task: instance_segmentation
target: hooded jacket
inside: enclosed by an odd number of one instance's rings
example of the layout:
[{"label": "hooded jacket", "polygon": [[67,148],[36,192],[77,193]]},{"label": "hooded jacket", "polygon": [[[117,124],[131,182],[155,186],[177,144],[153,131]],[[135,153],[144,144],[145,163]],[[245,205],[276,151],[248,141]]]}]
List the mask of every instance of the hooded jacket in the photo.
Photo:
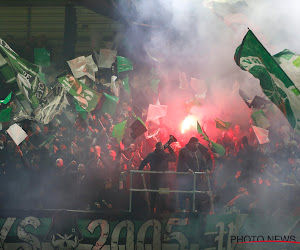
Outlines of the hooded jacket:
[{"label": "hooded jacket", "polygon": [[194,151],[190,150],[188,144],[186,146],[182,148],[179,152],[179,157],[178,161],[177,172],[188,172],[189,169],[193,170],[194,172],[198,172],[206,170],[206,163],[200,150],[199,149],[198,147],[196,151]]}]

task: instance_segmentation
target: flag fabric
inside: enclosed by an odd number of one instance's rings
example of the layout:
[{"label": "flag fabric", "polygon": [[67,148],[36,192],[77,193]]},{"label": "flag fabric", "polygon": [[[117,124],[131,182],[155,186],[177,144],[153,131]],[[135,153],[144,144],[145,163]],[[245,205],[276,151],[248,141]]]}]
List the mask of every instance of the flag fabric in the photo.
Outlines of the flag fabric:
[{"label": "flag fabric", "polygon": [[252,128],[258,140],[258,141],[260,144],[264,144],[270,142],[269,138],[268,137],[269,131],[265,129],[257,127],[252,125]]},{"label": "flag fabric", "polygon": [[204,136],[204,140],[209,141],[209,138],[208,137],[201,127],[198,121],[197,123],[197,132]]},{"label": "flag fabric", "polygon": [[106,93],[103,93],[103,96],[105,99],[102,105],[101,110],[103,113],[107,113],[111,115],[114,115],[115,111],[116,111],[117,105],[119,101],[119,97],[110,95]]},{"label": "flag fabric", "polygon": [[39,122],[44,124],[48,124],[53,118],[69,105],[66,95],[66,93],[62,87],[60,86],[56,86],[52,91],[48,98],[49,99],[47,104],[43,106],[39,105],[34,111],[33,113],[34,115],[34,119]]},{"label": "flag fabric", "polygon": [[115,125],[113,129],[112,134],[111,136],[116,138],[119,144],[122,140],[123,136],[124,135],[126,126],[127,120],[124,121]]},{"label": "flag fabric", "polygon": [[168,106],[164,105],[154,105],[150,104],[148,109],[147,120],[145,121],[153,121],[158,119],[162,117],[165,117],[167,113]]},{"label": "flag fabric", "polygon": [[263,110],[259,110],[259,111],[254,112],[251,116],[256,126],[264,129],[268,129],[270,127],[270,123],[265,115],[264,111]]},{"label": "flag fabric", "polygon": [[231,124],[230,122],[225,122],[217,118],[215,120],[216,124],[216,128],[220,129],[221,130],[229,130],[229,128]]},{"label": "flag fabric", "polygon": [[74,100],[75,107],[77,112],[78,111],[82,118],[85,119],[87,115],[87,111],[81,107],[75,99]]},{"label": "flag fabric", "polygon": [[[240,66],[242,70],[249,71],[252,75],[260,80],[260,84],[264,93],[281,111],[285,116],[294,130],[300,135],[300,93],[299,89],[287,74],[292,75],[292,73],[296,71],[296,68],[289,72],[285,72],[275,60],[283,60],[285,55],[284,53],[272,57],[255,36],[250,29],[243,40],[242,44],[237,49],[235,55],[235,60],[238,66]],[[297,60],[293,65],[297,64]],[[297,80],[297,86],[298,84],[299,80]]]},{"label": "flag fabric", "polygon": [[3,110],[0,111],[0,122],[9,122],[11,117],[12,107],[8,107],[10,108],[7,108]]},{"label": "flag fabric", "polygon": [[117,55],[117,51],[113,50],[105,49],[100,49],[98,64],[99,68],[111,68],[112,64],[115,62]]},{"label": "flag fabric", "polygon": [[265,99],[265,98],[259,96],[255,96],[253,100],[252,101],[249,106],[257,109],[264,109],[268,108],[271,104],[271,102],[270,101]]},{"label": "flag fabric", "polygon": [[117,71],[118,73],[127,71],[132,70],[133,70],[133,63],[128,59],[124,57],[118,56],[117,57]]},{"label": "flag fabric", "polygon": [[125,75],[127,76],[123,79],[122,83],[125,90],[129,95],[131,91],[130,92],[129,79],[128,75]]},{"label": "flag fabric", "polygon": [[76,100],[80,106],[88,112],[90,112],[96,107],[99,100],[101,96],[100,94],[91,89],[80,81],[75,78],[71,75],[67,75],[63,77],[61,77],[57,80],[62,84],[63,88],[71,94]]},{"label": "flag fabric", "polygon": [[37,65],[48,67],[50,66],[50,53],[47,49],[43,48],[34,48],[34,63]]},{"label": "flag fabric", "polygon": [[16,123],[12,125],[11,125],[7,131],[7,132],[16,144],[17,145],[18,145],[28,136],[24,130],[17,124]]},{"label": "flag fabric", "polygon": [[[289,50],[286,49],[281,52],[273,56],[274,60],[276,61],[289,77],[300,91],[300,55],[294,53]],[[294,90],[296,94],[297,93],[298,95],[298,92]]]},{"label": "flag fabric", "polygon": [[0,55],[0,67],[0,71],[6,81],[6,84],[12,89],[19,89],[14,93],[19,102],[27,101],[35,112],[33,117],[30,112],[26,116],[32,117],[39,122],[50,122],[51,119],[65,107],[66,99],[65,92],[61,92],[56,96],[54,93],[56,88],[50,92],[45,83],[45,77],[38,66],[23,59],[16,53],[12,50],[6,42],[0,38],[0,51],[4,52],[8,59],[10,66],[4,62],[4,58]]},{"label": "flag fabric", "polygon": [[40,68],[36,65],[31,63],[20,57],[17,53],[13,51],[5,41],[0,38],[0,50],[5,53],[8,58],[11,66],[15,71],[19,75],[20,75],[18,84],[21,91],[25,88],[27,89],[23,90],[27,92],[28,99],[34,108],[38,106],[39,104],[47,101],[46,97],[49,91],[45,84],[41,80],[39,76]]},{"label": "flag fabric", "polygon": [[134,116],[136,120],[130,125],[131,131],[132,129],[131,135],[133,139],[136,139],[137,138],[146,132],[148,129],[144,122],[138,117],[133,114],[133,116]]},{"label": "flag fabric", "polygon": [[210,141],[212,145],[212,147],[219,156],[222,157],[224,156],[226,152],[225,148],[221,145],[210,140]]},{"label": "flag fabric", "polygon": [[86,76],[95,81],[95,72],[99,71],[97,66],[94,62],[92,56],[93,55],[87,56],[89,57],[81,56],[76,58],[68,61],[67,62],[75,78],[79,78],[85,76]]},{"label": "flag fabric", "polygon": [[212,141],[212,139],[211,141],[205,132],[204,133],[203,127],[202,129],[199,123],[200,122],[197,122],[197,132],[204,136],[204,140],[205,140],[211,143],[211,145],[215,152],[221,157],[223,157],[224,156],[226,152],[225,148],[221,145]]},{"label": "flag fabric", "polygon": [[10,101],[12,96],[12,91],[4,100],[0,100],[0,103],[5,104],[6,104]]}]

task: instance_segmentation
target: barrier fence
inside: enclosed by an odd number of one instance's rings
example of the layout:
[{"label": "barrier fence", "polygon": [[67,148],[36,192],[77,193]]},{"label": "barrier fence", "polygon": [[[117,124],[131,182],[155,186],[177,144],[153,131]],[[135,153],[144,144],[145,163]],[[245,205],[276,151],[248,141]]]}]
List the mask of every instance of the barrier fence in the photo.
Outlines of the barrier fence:
[{"label": "barrier fence", "polygon": [[[166,190],[165,193],[179,193],[192,194],[192,212],[195,212],[196,210],[195,208],[196,194],[206,194],[209,196],[210,204],[210,210],[211,214],[214,214],[213,195],[210,182],[209,173],[205,172],[192,172],[194,173],[186,172],[162,171],[149,171],[131,170],[130,173],[130,181],[129,208],[129,212],[133,211],[132,210],[132,196],[133,192],[153,192],[162,193],[162,190],[158,190],[145,188],[146,187],[145,182],[143,175],[146,174],[161,174],[168,175],[166,174],[185,175],[193,175],[193,190],[188,191],[186,190]],[[197,175],[206,175],[208,188],[208,191],[205,191],[197,190]],[[139,189],[133,188],[133,174],[141,174],[143,181],[144,185],[144,189]]]}]

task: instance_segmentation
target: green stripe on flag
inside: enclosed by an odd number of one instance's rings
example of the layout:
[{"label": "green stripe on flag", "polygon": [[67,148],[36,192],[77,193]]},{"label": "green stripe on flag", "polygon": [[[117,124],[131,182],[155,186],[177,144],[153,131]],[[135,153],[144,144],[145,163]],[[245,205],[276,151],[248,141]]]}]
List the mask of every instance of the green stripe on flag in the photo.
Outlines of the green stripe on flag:
[{"label": "green stripe on flag", "polygon": [[295,65],[295,67],[299,68],[300,66],[300,56],[298,56],[293,62],[292,61],[293,65]]},{"label": "green stripe on flag", "polygon": [[6,122],[10,121],[11,114],[12,110],[12,107],[8,107],[10,108],[7,108],[1,111],[0,114],[0,122]]},{"label": "green stripe on flag", "polygon": [[0,100],[0,103],[6,104],[11,100],[12,92],[3,100]]}]

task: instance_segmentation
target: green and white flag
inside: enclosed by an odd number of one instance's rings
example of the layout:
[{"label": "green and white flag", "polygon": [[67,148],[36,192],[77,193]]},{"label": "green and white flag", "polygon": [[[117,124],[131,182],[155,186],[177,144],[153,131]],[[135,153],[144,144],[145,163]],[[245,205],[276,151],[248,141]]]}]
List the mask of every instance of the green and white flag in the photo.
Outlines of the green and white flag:
[{"label": "green and white flag", "polygon": [[98,102],[101,95],[93,90],[91,89],[80,81],[75,78],[71,75],[66,75],[66,76],[59,78],[58,81],[62,84],[63,88],[67,91],[77,100],[79,105],[88,112],[90,112],[96,107]]},{"label": "green and white flag", "polygon": [[270,124],[263,110],[259,110],[251,114],[251,116],[256,126],[264,129],[268,129],[270,126]]},{"label": "green and white flag", "polygon": [[0,38],[0,50],[5,53],[8,58],[10,65],[15,71],[19,77],[17,79],[19,87],[23,94],[26,93],[27,97],[33,108],[37,107],[41,103],[46,103],[46,98],[45,98],[48,93],[48,89],[45,84],[41,81],[39,77],[40,69],[37,65],[31,63],[20,57],[17,53],[13,51],[5,41]]},{"label": "green and white flag", "polygon": [[284,51],[272,57],[251,31],[250,29],[244,38],[242,44],[237,49],[235,55],[235,60],[238,66],[240,66],[242,70],[249,71],[252,75],[260,80],[260,84],[265,95],[280,109],[296,132],[300,135],[300,103],[299,80],[295,77],[299,71],[298,70],[298,56],[292,57],[288,56],[288,53],[284,53]]}]

